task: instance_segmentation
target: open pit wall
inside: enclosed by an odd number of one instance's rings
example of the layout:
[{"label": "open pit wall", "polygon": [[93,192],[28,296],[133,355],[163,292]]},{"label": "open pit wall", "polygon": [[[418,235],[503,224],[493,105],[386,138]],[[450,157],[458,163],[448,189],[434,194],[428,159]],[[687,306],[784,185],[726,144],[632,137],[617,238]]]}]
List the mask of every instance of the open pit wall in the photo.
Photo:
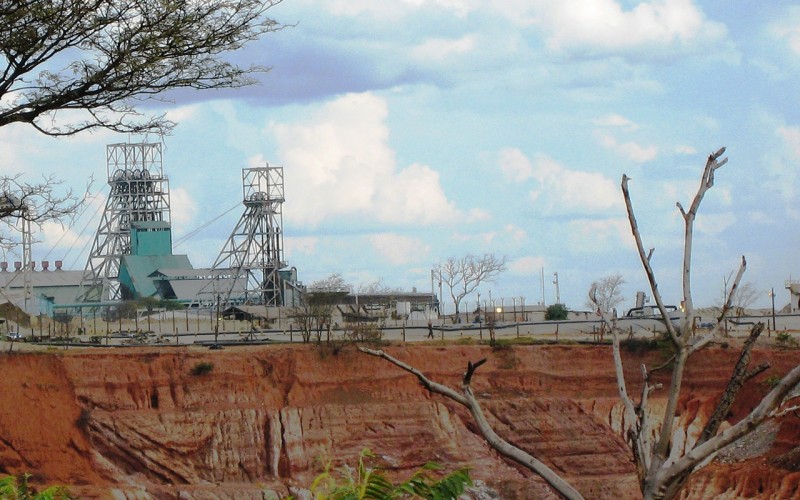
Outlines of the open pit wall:
[{"label": "open pit wall", "polygon": [[[261,498],[264,491],[283,496],[309,486],[326,462],[355,464],[361,449],[370,448],[377,456],[375,463],[397,477],[405,477],[428,461],[436,461],[449,470],[470,465],[473,478],[483,481],[502,498],[549,498],[554,495],[540,479],[502,459],[483,442],[465,409],[422,388],[412,376],[379,359],[347,349],[337,355],[317,346],[251,346],[214,352],[195,348],[102,350],[94,349],[4,354],[0,366],[0,469],[7,473],[32,472],[40,483],[66,485],[81,498]],[[388,348],[394,355],[419,368],[436,380],[457,387],[467,361],[488,357],[472,383],[498,433],[531,452],[572,482],[587,498],[639,498],[630,452],[618,432],[623,424],[608,346],[520,346],[499,350],[475,346],[418,346]],[[687,488],[687,497],[797,498],[800,494],[800,418],[790,414],[772,425],[769,435],[699,472]],[[677,447],[696,437],[720,393],[737,355],[733,349],[711,348],[698,355],[685,380]],[[786,371],[800,359],[798,352],[756,351],[752,366],[768,359],[774,367],[748,385],[732,411],[731,419],[741,418],[766,390],[765,378]],[[626,356],[631,393],[637,394],[641,362],[653,366],[665,360],[663,351]],[[200,363],[213,363],[210,372],[193,376],[192,371]],[[654,411],[663,408],[663,390],[650,399]],[[667,385],[669,372],[656,375]]]}]

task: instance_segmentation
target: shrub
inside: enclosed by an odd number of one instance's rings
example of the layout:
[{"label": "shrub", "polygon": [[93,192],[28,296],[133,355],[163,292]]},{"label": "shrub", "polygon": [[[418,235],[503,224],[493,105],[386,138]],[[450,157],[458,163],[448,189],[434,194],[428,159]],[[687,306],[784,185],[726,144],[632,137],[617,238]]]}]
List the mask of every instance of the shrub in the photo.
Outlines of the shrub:
[{"label": "shrub", "polygon": [[546,308],[545,319],[548,321],[557,321],[566,320],[568,316],[569,311],[564,304],[553,304]]},{"label": "shrub", "polygon": [[791,349],[797,349],[800,345],[797,340],[791,336],[788,332],[782,332],[777,334],[776,341],[776,347],[786,350]]},{"label": "shrub", "polygon": [[199,362],[194,365],[190,371],[190,374],[194,376],[199,376],[207,374],[211,372],[214,367],[213,363],[209,362]]},{"label": "shrub", "polygon": [[7,499],[34,500],[69,500],[75,498],[71,494],[68,489],[63,486],[52,486],[38,492],[34,487],[29,484],[29,481],[32,476],[28,473],[24,473],[18,476],[7,476],[0,478],[0,498]]},{"label": "shrub", "polygon": [[770,389],[770,390],[777,386],[780,382],[782,378],[780,376],[776,375],[772,375],[765,379],[763,383]]},{"label": "shrub", "polygon": [[445,500],[456,500],[472,482],[467,468],[463,468],[443,477],[434,471],[441,470],[437,464],[430,462],[426,464],[407,480],[399,484],[394,484],[386,478],[382,470],[366,466],[366,460],[376,457],[367,449],[363,449],[359,457],[357,468],[346,466],[335,471],[331,470],[330,463],[325,467],[325,471],[316,477],[310,488],[313,498],[343,499],[372,498],[390,499],[411,497],[415,498]]}]

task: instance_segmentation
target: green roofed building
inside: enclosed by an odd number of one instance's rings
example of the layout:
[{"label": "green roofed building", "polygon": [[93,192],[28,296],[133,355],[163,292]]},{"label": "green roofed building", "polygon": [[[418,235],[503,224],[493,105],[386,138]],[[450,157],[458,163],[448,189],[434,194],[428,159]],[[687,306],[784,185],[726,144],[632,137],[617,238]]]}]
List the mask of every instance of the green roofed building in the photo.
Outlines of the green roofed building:
[{"label": "green roofed building", "polygon": [[177,269],[192,270],[192,266],[187,255],[172,255],[172,245],[171,228],[169,223],[161,221],[140,221],[131,224],[130,242],[131,254],[121,256],[119,278],[122,297],[126,299],[134,299],[144,297],[154,297],[162,299],[172,299],[176,297],[161,297],[163,288],[159,287],[156,282],[160,276],[158,271],[162,269]]}]

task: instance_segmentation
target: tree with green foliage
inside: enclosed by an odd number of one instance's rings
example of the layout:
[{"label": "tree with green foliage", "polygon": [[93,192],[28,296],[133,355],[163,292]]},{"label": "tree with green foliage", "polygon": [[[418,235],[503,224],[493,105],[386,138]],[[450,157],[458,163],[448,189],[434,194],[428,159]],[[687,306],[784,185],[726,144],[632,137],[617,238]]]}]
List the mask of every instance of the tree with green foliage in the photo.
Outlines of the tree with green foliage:
[{"label": "tree with green foliage", "polygon": [[562,321],[567,319],[569,311],[564,304],[553,304],[548,306],[545,312],[545,320],[550,321]]},{"label": "tree with green foliage", "polygon": [[88,129],[103,128],[126,133],[167,132],[175,125],[162,115],[143,119],[133,104],[159,98],[169,90],[184,88],[202,89],[235,88],[256,83],[251,74],[266,71],[263,67],[239,67],[223,56],[268,33],[279,30],[282,26],[264,14],[281,0],[206,0],[199,2],[152,0],[1,0],[0,8],[0,53],[6,65],[0,72],[0,127],[13,123],[27,123],[40,132],[52,136],[71,135]]},{"label": "tree with green foliage", "polygon": [[[208,0],[192,2],[165,0],[0,0],[0,128],[15,123],[26,124],[48,136],[64,136],[99,128],[126,133],[168,133],[176,126],[163,115],[143,116],[136,107],[145,100],[166,100],[165,94],[176,89],[198,89],[237,88],[256,83],[253,75],[268,69],[260,66],[239,67],[225,56],[266,34],[282,29],[283,25],[266,16],[266,12],[282,0]],[[26,182],[18,175],[0,175],[0,223],[10,217],[37,223],[75,216],[87,198],[68,189],[61,194],[56,188],[61,181],[46,175],[40,182]],[[12,245],[0,239],[0,244]]]},{"label": "tree with green foliage", "polygon": [[310,488],[312,495],[318,500],[386,500],[412,497],[433,500],[456,500],[472,482],[467,468],[463,468],[443,477],[434,477],[433,473],[440,470],[440,466],[431,462],[427,463],[407,480],[398,484],[393,484],[380,469],[367,466],[366,459],[376,457],[369,449],[364,449],[360,454],[356,469],[346,466],[332,471],[329,463],[325,466],[325,471],[316,477]]}]

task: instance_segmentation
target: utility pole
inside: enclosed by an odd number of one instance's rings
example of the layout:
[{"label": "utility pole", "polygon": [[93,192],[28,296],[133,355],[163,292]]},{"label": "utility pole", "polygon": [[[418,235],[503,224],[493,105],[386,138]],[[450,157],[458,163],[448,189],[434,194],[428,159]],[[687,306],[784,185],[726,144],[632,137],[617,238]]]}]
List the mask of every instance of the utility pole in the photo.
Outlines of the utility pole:
[{"label": "utility pole", "polygon": [[560,295],[558,272],[554,272],[554,279],[553,284],[555,285],[556,295],[556,304],[561,304]]},{"label": "utility pole", "polygon": [[[776,330],[776,326],[775,305],[775,296],[774,287],[770,290],[769,296],[771,297],[772,309],[772,330]],[[770,337],[772,332],[768,332],[768,337]]]}]

